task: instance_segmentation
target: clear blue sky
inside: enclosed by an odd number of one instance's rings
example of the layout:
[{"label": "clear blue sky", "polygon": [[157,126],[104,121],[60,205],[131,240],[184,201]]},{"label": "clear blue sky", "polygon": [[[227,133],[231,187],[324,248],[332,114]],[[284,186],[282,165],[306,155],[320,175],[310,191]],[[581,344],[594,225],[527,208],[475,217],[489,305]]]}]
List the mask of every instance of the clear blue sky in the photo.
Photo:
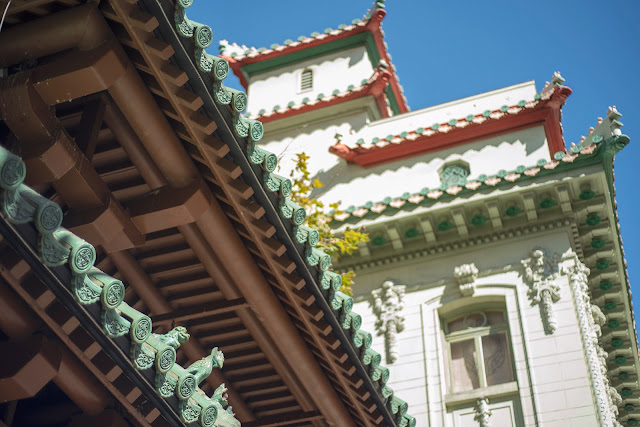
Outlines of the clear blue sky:
[{"label": "clear blue sky", "polygon": [[[640,3],[636,0],[614,0],[607,2],[588,0],[496,0],[447,2],[423,0],[386,2],[387,15],[382,23],[387,43],[410,106],[414,110],[534,79],[539,91],[555,71],[560,71],[573,91],[563,110],[564,135],[567,142],[576,142],[596,123],[597,117],[606,115],[607,106],[615,105],[622,114],[623,132],[631,137],[631,143],[616,157],[615,170],[618,208],[629,274],[634,294],[636,318],[640,312],[640,233],[638,171],[634,174],[633,167],[640,159],[640,27],[637,20],[640,15]],[[362,16],[372,4],[370,0],[276,1],[215,2],[208,0],[197,0],[187,13],[190,18],[211,25],[215,40],[225,39],[250,46],[264,47],[345,23]],[[233,87],[240,87],[231,76],[227,84]],[[215,45],[208,49],[212,55],[217,53]]]}]

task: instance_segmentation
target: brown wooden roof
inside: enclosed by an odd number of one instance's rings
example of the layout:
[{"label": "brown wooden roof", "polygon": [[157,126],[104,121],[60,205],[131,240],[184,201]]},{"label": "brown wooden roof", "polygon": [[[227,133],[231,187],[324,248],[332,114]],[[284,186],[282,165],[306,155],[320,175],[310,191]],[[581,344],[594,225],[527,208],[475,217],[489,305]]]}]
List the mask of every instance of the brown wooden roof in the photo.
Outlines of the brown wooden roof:
[{"label": "brown wooden roof", "polygon": [[[0,112],[8,130],[8,147],[24,158],[28,170],[27,183],[65,209],[65,226],[98,248],[97,267],[127,283],[126,303],[152,317],[156,331],[165,332],[173,325],[186,325],[193,338],[179,350],[179,363],[200,359],[213,346],[219,347],[227,357],[223,371],[216,370],[208,379],[209,393],[224,381],[229,389],[229,399],[238,419],[248,426],[392,425],[396,423],[361,361],[321,294],[291,237],[291,227],[275,215],[277,202],[255,183],[259,173],[238,150],[242,143],[228,129],[230,110],[213,104],[200,89],[207,81],[197,74],[185,46],[170,38],[173,5],[168,2],[121,0],[89,1],[83,7],[78,0],[14,0],[0,38],[0,66],[7,66],[11,78],[0,79]],[[2,274],[12,287],[42,320],[64,341],[116,399],[142,424],[162,425],[171,422],[145,401],[144,392],[109,364],[78,322],[52,314],[64,310],[55,298],[45,308],[40,307],[41,295],[29,294],[33,275],[24,263],[7,264],[2,256],[6,273],[19,264],[21,274]],[[12,252],[6,245],[3,255]]]}]

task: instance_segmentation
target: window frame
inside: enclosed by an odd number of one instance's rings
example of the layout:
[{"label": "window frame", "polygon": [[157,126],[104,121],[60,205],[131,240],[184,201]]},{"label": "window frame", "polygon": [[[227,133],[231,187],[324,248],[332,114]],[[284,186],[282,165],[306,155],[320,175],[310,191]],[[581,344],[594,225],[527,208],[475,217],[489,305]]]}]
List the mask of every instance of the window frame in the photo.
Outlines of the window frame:
[{"label": "window frame", "polygon": [[[442,320],[444,339],[446,346],[446,355],[448,379],[447,390],[449,395],[462,395],[470,393],[474,393],[496,387],[501,388],[507,384],[515,383],[517,378],[513,356],[513,352],[507,317],[507,313],[504,308],[492,307],[473,308],[473,309],[460,312],[453,316],[448,316]],[[505,350],[507,353],[506,359],[510,365],[513,379],[508,382],[491,385],[487,385],[487,378],[482,341],[482,337],[499,334],[504,334],[506,341]],[[466,390],[457,391],[453,391],[454,377],[451,344],[458,342],[466,341],[473,338],[475,351],[475,358],[479,387]],[[486,313],[491,311],[499,311],[503,316],[503,322],[491,325],[476,327],[466,328],[462,330],[453,332],[448,332],[448,325],[454,320],[477,313]]]}]

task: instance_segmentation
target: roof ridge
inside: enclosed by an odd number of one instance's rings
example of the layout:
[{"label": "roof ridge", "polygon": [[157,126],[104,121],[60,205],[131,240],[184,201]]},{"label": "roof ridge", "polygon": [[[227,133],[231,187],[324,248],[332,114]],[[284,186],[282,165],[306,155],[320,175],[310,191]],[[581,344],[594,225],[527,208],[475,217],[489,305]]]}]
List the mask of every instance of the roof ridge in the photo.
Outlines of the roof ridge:
[{"label": "roof ridge", "polygon": [[536,107],[540,102],[550,100],[557,92],[556,88],[564,88],[561,84],[564,80],[559,72],[555,72],[553,82],[547,82],[542,90],[535,95],[533,100],[520,100],[518,103],[510,105],[504,105],[499,108],[491,110],[486,110],[481,113],[467,115],[463,117],[455,118],[445,121],[419,127],[413,130],[405,130],[397,134],[389,134],[385,136],[373,137],[370,143],[361,138],[357,139],[355,144],[350,146],[340,141],[330,148],[330,151],[343,158],[348,158],[349,152],[356,151],[361,152],[368,149],[381,148],[392,143],[399,144],[407,140],[413,141],[421,136],[431,136],[437,133],[446,133],[455,128],[463,128],[471,124],[481,124],[490,119],[496,120],[508,115],[514,115],[525,109],[530,109]]},{"label": "roof ridge", "polygon": [[288,39],[284,40],[282,44],[275,43],[271,44],[269,48],[263,47],[256,48],[255,46],[240,45],[236,43],[229,43],[226,39],[220,40],[218,48],[221,55],[228,56],[237,60],[241,60],[246,57],[254,57],[260,54],[267,54],[273,51],[280,51],[285,49],[290,46],[294,47],[302,43],[308,43],[315,39],[323,39],[330,35],[336,35],[353,30],[359,26],[365,26],[372,18],[376,10],[385,8],[385,0],[376,0],[365,14],[360,19],[356,18],[351,21],[351,24],[339,24],[336,30],[330,27],[325,28],[322,33],[315,31],[308,36],[302,35],[298,36],[296,40]]}]

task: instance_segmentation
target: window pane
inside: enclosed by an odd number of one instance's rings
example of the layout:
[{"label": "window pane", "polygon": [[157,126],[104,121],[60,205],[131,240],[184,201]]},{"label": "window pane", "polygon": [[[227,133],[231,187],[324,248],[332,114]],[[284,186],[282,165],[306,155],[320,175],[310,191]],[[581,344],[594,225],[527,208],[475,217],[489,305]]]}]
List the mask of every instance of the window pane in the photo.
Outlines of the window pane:
[{"label": "window pane", "polygon": [[451,353],[451,371],[452,392],[460,392],[479,388],[479,380],[476,359],[476,355],[474,339],[450,343]]},{"label": "window pane", "polygon": [[488,311],[487,313],[486,311],[487,319],[487,323],[490,325],[500,324],[505,322],[503,312],[497,311]]},{"label": "window pane", "polygon": [[448,332],[450,333],[462,330],[466,328],[465,322],[465,318],[461,316],[461,318],[455,320],[448,323]]},{"label": "window pane", "polygon": [[482,341],[487,384],[488,386],[510,382],[514,380],[513,372],[508,349],[506,336],[503,332],[499,334],[494,334],[482,337]]}]

